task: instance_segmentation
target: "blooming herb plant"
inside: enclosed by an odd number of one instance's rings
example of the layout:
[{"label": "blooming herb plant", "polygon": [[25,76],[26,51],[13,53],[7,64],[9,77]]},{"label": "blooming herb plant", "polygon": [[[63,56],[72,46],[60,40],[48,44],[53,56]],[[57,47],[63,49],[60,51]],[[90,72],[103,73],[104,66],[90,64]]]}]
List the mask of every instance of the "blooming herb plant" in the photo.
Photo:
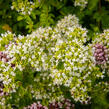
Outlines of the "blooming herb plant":
[{"label": "blooming herb plant", "polygon": [[[100,69],[101,63],[103,64],[108,63],[108,41],[109,31],[105,29],[104,33],[98,35],[99,39],[94,39],[92,44],[86,44],[88,37],[87,33],[87,29],[82,27],[79,23],[78,18],[74,15],[67,15],[62,20],[58,21],[57,25],[53,28],[51,27],[39,28],[35,31],[25,36],[21,35],[17,38],[16,35],[9,32],[2,34],[2,37],[0,39],[0,86],[0,109],[11,109],[15,107],[19,109],[28,108],[33,108],[46,109],[47,107],[51,109],[54,106],[60,108],[65,108],[65,106],[69,108],[74,109],[74,103],[79,102],[87,104],[91,103],[91,98],[93,98],[93,92],[98,86],[104,94],[109,91],[108,88],[108,81],[103,81],[107,73]],[[63,102],[67,102],[64,105]],[[95,48],[95,52],[94,50],[93,46]],[[100,66],[98,65],[100,62]]]}]

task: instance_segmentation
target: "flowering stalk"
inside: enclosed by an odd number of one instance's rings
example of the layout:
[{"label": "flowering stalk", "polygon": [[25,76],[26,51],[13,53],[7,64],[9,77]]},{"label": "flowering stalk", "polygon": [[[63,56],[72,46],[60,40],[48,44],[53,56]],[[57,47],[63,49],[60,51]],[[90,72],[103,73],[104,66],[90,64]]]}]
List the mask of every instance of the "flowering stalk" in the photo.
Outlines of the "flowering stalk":
[{"label": "flowering stalk", "polygon": [[108,49],[104,46],[100,44],[97,44],[93,47],[95,48],[94,55],[96,62],[96,64],[101,65],[102,64],[106,64],[106,63],[108,60]]}]

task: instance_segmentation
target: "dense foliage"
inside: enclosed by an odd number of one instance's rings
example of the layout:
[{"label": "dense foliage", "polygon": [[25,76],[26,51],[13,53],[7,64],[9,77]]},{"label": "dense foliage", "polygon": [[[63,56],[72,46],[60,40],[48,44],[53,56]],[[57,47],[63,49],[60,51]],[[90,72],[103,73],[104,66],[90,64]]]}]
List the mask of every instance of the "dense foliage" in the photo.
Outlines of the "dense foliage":
[{"label": "dense foliage", "polygon": [[58,20],[64,16],[70,14],[75,14],[79,17],[81,24],[91,30],[96,32],[101,31],[109,27],[109,22],[108,24],[109,18],[109,4],[108,0],[7,0],[0,0],[0,22],[1,20],[0,31],[2,32],[8,30],[18,34],[25,34],[29,33],[33,31],[40,26],[51,26],[56,24],[57,20]]},{"label": "dense foliage", "polygon": [[109,93],[109,28],[109,1],[102,0],[10,0],[6,1],[2,0],[0,2],[0,20],[1,18],[0,31],[1,35],[0,40],[0,109],[61,109],[108,109],[109,107],[109,99],[108,101]]}]

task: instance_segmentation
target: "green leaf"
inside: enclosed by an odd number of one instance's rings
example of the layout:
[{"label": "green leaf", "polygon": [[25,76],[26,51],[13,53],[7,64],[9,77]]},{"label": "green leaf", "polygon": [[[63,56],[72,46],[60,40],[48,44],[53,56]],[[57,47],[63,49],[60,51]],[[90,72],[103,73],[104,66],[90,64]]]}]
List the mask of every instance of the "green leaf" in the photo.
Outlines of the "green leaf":
[{"label": "green leaf", "polygon": [[17,19],[17,21],[20,21],[24,19],[24,17],[22,16],[18,16]]}]

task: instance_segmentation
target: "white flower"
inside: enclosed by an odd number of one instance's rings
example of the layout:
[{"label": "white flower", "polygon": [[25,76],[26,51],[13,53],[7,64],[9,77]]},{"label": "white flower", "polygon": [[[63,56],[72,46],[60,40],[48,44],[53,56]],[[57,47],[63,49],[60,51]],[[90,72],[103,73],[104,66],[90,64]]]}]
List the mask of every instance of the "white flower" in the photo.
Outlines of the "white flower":
[{"label": "white flower", "polygon": [[10,75],[15,76],[15,73],[13,72],[10,73],[12,74]]},{"label": "white flower", "polygon": [[32,55],[32,59],[36,58],[35,57],[35,55]]},{"label": "white flower", "polygon": [[60,77],[60,73],[58,73],[57,76]]},{"label": "white flower", "polygon": [[23,69],[21,65],[18,65],[17,68],[19,68],[20,71],[23,71]]}]

